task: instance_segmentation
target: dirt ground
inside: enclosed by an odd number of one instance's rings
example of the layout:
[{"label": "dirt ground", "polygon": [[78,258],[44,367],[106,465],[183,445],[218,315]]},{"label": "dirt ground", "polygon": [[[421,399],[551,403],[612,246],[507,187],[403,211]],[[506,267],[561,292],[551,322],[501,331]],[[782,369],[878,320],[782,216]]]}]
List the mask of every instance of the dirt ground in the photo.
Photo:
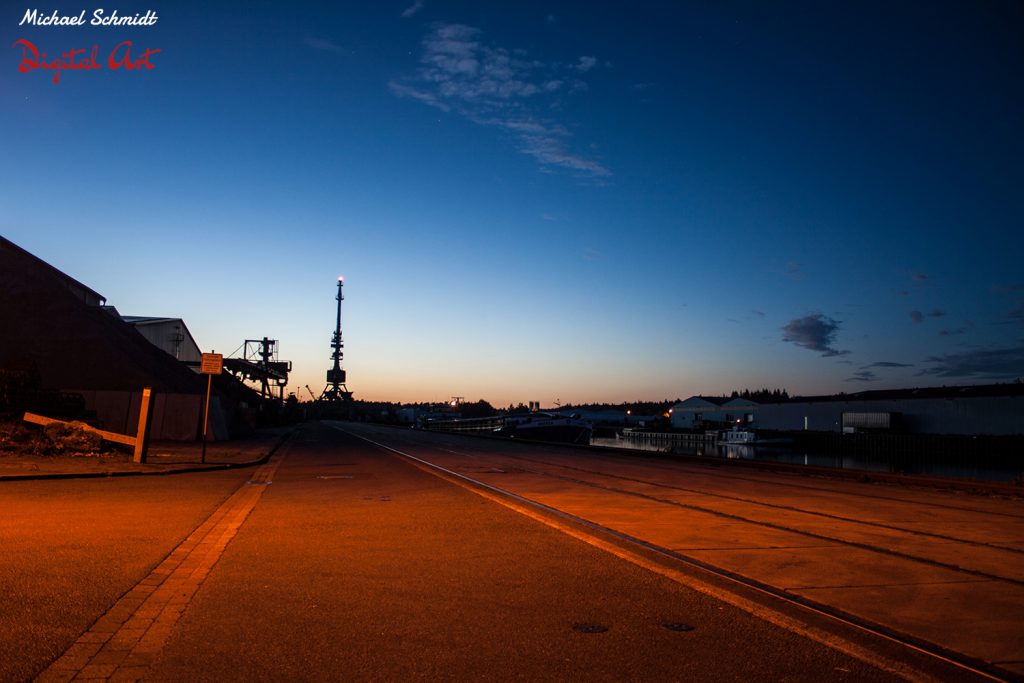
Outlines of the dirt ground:
[{"label": "dirt ground", "polygon": [[[161,441],[151,444],[147,463],[134,463],[130,448],[101,441],[97,435],[72,428],[54,425],[44,428],[12,422],[0,422],[0,476],[27,476],[53,474],[79,474],[136,471],[156,473],[199,464],[202,458],[202,446],[200,442]],[[206,463],[214,465],[249,463],[260,459],[287,433],[286,429],[262,430],[251,438],[207,443]]]}]

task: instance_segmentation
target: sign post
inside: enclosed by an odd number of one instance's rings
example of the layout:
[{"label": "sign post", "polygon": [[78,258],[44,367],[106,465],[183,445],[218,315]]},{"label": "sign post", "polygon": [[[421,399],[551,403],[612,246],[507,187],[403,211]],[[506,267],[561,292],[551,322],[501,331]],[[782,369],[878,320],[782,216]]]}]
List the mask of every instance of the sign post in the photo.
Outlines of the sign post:
[{"label": "sign post", "polygon": [[201,463],[205,463],[206,457],[206,448],[208,424],[209,406],[211,393],[212,379],[213,375],[221,375],[223,366],[223,355],[214,353],[203,353],[200,368],[200,373],[207,375],[208,379],[203,415],[202,440],[202,448]]}]

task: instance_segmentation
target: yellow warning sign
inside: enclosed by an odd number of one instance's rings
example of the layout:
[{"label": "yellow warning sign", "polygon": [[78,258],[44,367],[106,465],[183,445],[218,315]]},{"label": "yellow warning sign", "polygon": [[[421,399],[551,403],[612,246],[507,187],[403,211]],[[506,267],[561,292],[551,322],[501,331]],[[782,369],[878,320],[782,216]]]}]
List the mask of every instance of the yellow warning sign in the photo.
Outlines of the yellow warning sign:
[{"label": "yellow warning sign", "polygon": [[201,374],[218,375],[222,373],[223,363],[223,354],[203,353],[200,368]]}]

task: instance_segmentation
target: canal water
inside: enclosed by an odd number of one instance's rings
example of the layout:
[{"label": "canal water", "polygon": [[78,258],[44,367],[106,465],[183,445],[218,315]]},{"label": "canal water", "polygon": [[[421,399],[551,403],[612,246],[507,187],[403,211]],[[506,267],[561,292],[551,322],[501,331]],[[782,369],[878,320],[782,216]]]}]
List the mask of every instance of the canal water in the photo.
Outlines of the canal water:
[{"label": "canal water", "polygon": [[946,463],[930,462],[925,458],[919,458],[904,460],[897,464],[887,460],[854,455],[798,451],[789,446],[765,446],[725,444],[719,445],[672,445],[598,437],[592,437],[591,445],[612,448],[618,448],[714,458],[755,460],[862,471],[913,474],[999,482],[1012,482],[1019,478],[1024,468],[1024,453],[1021,462],[1001,464],[995,463]]}]

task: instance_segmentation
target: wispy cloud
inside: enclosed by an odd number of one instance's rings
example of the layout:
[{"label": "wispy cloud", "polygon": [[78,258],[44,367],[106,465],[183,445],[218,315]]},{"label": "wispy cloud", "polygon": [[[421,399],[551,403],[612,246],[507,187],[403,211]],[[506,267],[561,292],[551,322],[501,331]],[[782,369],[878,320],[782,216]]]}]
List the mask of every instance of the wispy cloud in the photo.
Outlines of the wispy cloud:
[{"label": "wispy cloud", "polygon": [[862,366],[864,369],[875,368],[900,368],[913,367],[913,365],[904,363],[884,361],[881,361]]},{"label": "wispy cloud", "polygon": [[413,16],[423,9],[424,5],[423,0],[416,0],[413,5],[406,8],[401,14],[401,18],[409,18]]},{"label": "wispy cloud", "polygon": [[1024,324],[1024,302],[1021,302],[1020,304],[1010,311],[1006,316],[1012,320],[1015,320],[1023,324]]},{"label": "wispy cloud", "polygon": [[560,127],[547,127],[530,123],[531,132],[527,132],[520,122],[495,121],[495,124],[517,132],[522,143],[521,151],[533,157],[545,168],[558,167],[576,172],[580,175],[598,178],[610,176],[610,171],[598,162],[571,152],[566,145],[568,133]]},{"label": "wispy cloud", "polygon": [[478,124],[504,130],[516,139],[521,152],[535,159],[542,169],[549,171],[560,169],[591,180],[605,179],[613,174],[599,161],[572,150],[569,143],[572,137],[568,127],[552,119],[558,99],[564,93],[581,89],[580,72],[590,70],[590,57],[583,57],[573,66],[550,64],[528,58],[523,50],[511,50],[486,43],[480,29],[460,24],[435,24],[423,41],[419,67],[414,74],[391,81],[388,86],[395,95],[416,100],[447,112],[455,112]]},{"label": "wispy cloud", "polygon": [[316,37],[308,36],[305,40],[306,45],[311,48],[322,51],[333,52],[344,52],[344,47],[330,40]]},{"label": "wispy cloud", "polygon": [[576,71],[583,72],[589,71],[597,66],[598,62],[597,58],[593,56],[581,56],[577,64],[573,67]]},{"label": "wispy cloud", "polygon": [[945,312],[939,309],[934,309],[928,313],[928,317],[938,318],[943,317],[947,314]]},{"label": "wispy cloud", "polygon": [[1003,349],[979,350],[929,357],[925,362],[933,366],[923,370],[918,375],[930,375],[949,378],[971,378],[997,380],[1002,379],[1010,379],[1024,376],[1024,346]]},{"label": "wispy cloud", "polygon": [[851,377],[845,379],[846,382],[868,382],[877,381],[878,378],[874,372],[869,370],[863,370],[854,373]]},{"label": "wispy cloud", "polygon": [[583,260],[590,262],[604,260],[606,257],[604,253],[592,247],[586,247],[583,251]]},{"label": "wispy cloud", "polygon": [[782,328],[783,334],[783,340],[813,351],[820,352],[823,357],[835,356],[848,354],[850,351],[840,351],[835,348],[835,338],[839,330],[841,323],[820,313],[815,313],[790,321]]},{"label": "wispy cloud", "polygon": [[942,329],[939,333],[940,336],[950,336],[962,334],[966,333],[974,324],[969,324],[958,328],[946,328]]},{"label": "wispy cloud", "polygon": [[913,322],[918,324],[924,321],[924,315],[921,311],[917,310],[913,310],[909,312],[909,316]]},{"label": "wispy cloud", "polygon": [[915,271],[911,274],[911,278],[916,282],[924,282],[930,279],[929,275],[923,272],[919,271]]}]

